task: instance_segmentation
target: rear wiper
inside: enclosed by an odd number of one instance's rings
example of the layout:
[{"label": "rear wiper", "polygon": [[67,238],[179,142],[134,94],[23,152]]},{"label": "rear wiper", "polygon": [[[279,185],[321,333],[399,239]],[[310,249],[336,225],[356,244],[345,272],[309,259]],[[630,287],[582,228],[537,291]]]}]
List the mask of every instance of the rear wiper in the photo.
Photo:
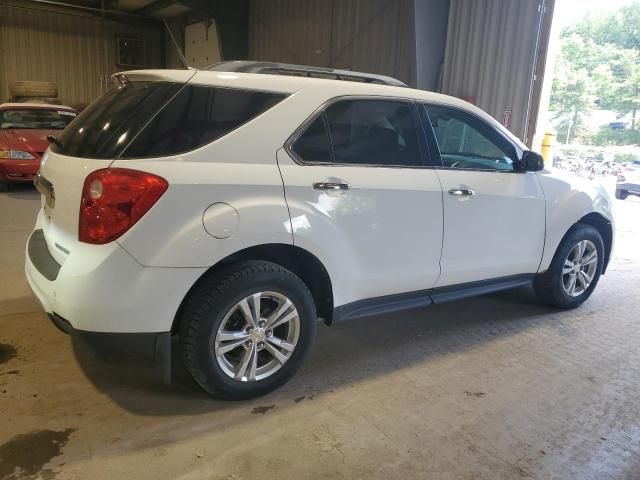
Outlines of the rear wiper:
[{"label": "rear wiper", "polygon": [[54,144],[59,147],[62,148],[64,147],[63,142],[57,137],[51,134],[50,134],[46,137],[49,142]]}]

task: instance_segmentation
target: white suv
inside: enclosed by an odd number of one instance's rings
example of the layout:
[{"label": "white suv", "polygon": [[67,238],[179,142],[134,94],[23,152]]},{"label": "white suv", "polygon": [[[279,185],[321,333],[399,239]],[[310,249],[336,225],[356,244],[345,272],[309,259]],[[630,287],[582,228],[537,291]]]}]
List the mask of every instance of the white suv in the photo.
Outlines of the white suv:
[{"label": "white suv", "polygon": [[154,361],[170,379],[171,338],[177,336],[186,368],[209,394],[225,398],[247,398],[269,392],[286,382],[301,365],[311,347],[319,318],[329,325],[337,321],[397,311],[533,283],[542,302],[561,308],[577,307],[590,296],[609,261],[613,238],[611,202],[603,189],[544,171],[541,159],[486,113],[459,99],[404,87],[397,80],[371,75],[285,65],[230,62],[205,70],[148,70],[116,75],[119,85],[94,102],[56,138],[44,158],[35,184],[42,194],[42,207],[27,245],[26,274],[33,291],[54,323],[64,331]]}]

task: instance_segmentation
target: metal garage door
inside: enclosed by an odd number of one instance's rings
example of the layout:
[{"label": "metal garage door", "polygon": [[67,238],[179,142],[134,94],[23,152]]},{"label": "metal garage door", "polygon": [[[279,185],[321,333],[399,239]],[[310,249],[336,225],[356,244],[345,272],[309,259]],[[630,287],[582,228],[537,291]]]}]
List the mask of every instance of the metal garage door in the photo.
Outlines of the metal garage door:
[{"label": "metal garage door", "polygon": [[543,28],[553,8],[553,0],[451,0],[446,51],[441,92],[463,98],[473,99],[477,105],[499,120],[505,118],[505,112],[510,112],[510,130],[523,140],[527,141],[530,113],[534,99],[542,80],[542,70],[538,71],[537,79],[534,75],[535,65],[539,61],[540,53],[545,51],[549,33]]},{"label": "metal garage door", "polygon": [[256,0],[251,2],[249,33],[249,55],[251,59],[314,65],[365,71],[394,76],[409,84],[415,84],[415,47],[413,23],[413,2],[409,0]]}]

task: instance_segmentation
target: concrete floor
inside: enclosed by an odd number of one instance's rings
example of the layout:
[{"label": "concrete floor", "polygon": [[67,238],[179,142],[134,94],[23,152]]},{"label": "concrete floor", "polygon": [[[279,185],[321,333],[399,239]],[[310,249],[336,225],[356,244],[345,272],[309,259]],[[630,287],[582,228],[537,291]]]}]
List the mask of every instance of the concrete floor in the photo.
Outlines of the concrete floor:
[{"label": "concrete floor", "polygon": [[38,207],[38,196],[27,186],[0,198],[0,478],[91,479],[224,479],[228,480],[305,478],[386,479],[640,479],[640,198],[616,202],[619,226],[614,261],[590,300],[574,312],[557,312],[538,305],[529,290],[502,293],[436,307],[409,315],[358,321],[320,330],[313,355],[291,383],[273,394],[250,402],[229,403],[212,400],[200,391],[178,365],[174,385],[168,388],[156,382],[143,368],[102,363],[51,325],[32,297],[23,274],[23,248]]}]

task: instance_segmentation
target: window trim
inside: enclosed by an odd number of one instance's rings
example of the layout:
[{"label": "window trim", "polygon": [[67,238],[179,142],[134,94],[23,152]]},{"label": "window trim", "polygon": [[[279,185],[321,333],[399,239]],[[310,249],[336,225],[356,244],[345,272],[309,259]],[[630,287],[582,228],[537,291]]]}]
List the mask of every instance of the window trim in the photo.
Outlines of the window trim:
[{"label": "window trim", "polygon": [[[425,134],[430,143],[435,146],[434,151],[437,151],[439,163],[436,169],[442,170],[459,171],[472,171],[479,172],[520,174],[525,173],[530,173],[515,167],[521,162],[524,151],[516,144],[493,125],[475,113],[465,109],[445,103],[430,101],[417,101],[421,119],[424,115],[425,123]],[[427,110],[429,106],[453,110],[472,117],[476,120],[482,122],[486,127],[513,147],[516,157],[512,159],[514,162],[514,170],[505,170],[485,168],[456,168],[443,165],[439,144],[437,140],[433,126]]]},{"label": "window trim", "polygon": [[[287,140],[284,145],[285,150],[294,161],[296,163],[303,166],[361,167],[382,168],[409,169],[434,169],[435,165],[428,165],[429,149],[427,141],[424,134],[424,127],[415,98],[407,97],[392,97],[380,95],[358,95],[350,94],[330,98],[317,108],[293,133]],[[349,100],[367,100],[390,101],[400,102],[410,104],[416,129],[416,133],[420,158],[420,165],[415,166],[399,165],[390,165],[355,163],[335,163],[333,144],[328,123],[326,116],[326,110],[335,103]],[[319,116],[323,116],[323,122],[327,130],[330,147],[331,162],[312,162],[303,160],[294,150],[293,146],[300,137],[305,133],[307,129]]]}]

